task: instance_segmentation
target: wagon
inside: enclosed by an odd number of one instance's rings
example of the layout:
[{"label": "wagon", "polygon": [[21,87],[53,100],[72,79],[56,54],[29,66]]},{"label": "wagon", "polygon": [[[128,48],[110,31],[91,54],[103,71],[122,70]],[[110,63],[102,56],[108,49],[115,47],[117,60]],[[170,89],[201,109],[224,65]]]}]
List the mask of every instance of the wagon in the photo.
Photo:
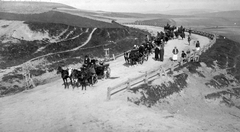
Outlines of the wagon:
[{"label": "wagon", "polygon": [[110,66],[110,64],[104,64],[102,65],[96,65],[95,68],[96,73],[99,79],[100,77],[101,79],[104,78],[110,78],[111,71]]},{"label": "wagon", "polygon": [[139,50],[137,49],[135,50],[131,50],[129,54],[129,56],[130,64],[133,65],[138,63],[142,64],[144,60],[144,56],[140,54]]}]

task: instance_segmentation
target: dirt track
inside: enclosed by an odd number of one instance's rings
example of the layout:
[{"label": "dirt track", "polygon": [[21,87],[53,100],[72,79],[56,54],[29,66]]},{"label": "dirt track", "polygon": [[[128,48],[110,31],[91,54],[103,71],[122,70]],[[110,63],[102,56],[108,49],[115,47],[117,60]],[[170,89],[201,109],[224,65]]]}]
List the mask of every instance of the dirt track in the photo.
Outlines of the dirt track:
[{"label": "dirt track", "polygon": [[[150,109],[143,106],[137,106],[129,102],[122,96],[114,95],[111,101],[106,101],[107,87],[116,85],[128,79],[144,73],[148,70],[156,69],[157,68],[165,63],[169,63],[168,59],[172,56],[171,52],[174,46],[178,46],[179,51],[190,47],[187,44],[187,39],[181,40],[176,39],[168,42],[168,43],[165,47],[165,51],[164,62],[160,62],[152,60],[153,54],[145,64],[132,67],[125,66],[123,56],[114,61],[110,62],[111,72],[111,79],[101,80],[93,87],[88,87],[86,92],[80,89],[65,89],[60,78],[56,81],[38,87],[32,90],[27,91],[8,97],[0,98],[0,131],[6,132],[27,131],[31,132],[36,131],[42,132],[53,131],[60,131],[64,132],[69,131],[118,131],[179,131],[185,132],[187,131],[191,132],[196,131],[206,131],[199,124],[199,120],[186,117],[180,114],[172,114],[165,110],[160,110]],[[194,40],[199,40],[202,46],[209,43],[209,39],[198,35],[193,35]],[[161,28],[151,28],[146,26],[145,28],[154,32],[162,30]],[[209,125],[206,129],[210,129]]]}]

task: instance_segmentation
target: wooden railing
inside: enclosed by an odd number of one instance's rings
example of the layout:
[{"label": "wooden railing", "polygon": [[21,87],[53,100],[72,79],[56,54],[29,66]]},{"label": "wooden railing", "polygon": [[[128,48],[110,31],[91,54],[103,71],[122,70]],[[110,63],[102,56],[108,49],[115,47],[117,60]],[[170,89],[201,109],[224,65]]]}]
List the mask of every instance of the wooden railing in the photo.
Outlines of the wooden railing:
[{"label": "wooden railing", "polygon": [[[179,63],[174,63],[169,67],[165,70],[164,66],[160,66],[159,68],[149,72],[145,72],[145,74],[139,76],[134,78],[128,79],[127,81],[120,84],[116,86],[112,87],[108,87],[107,92],[107,100],[110,100],[112,95],[113,95],[124,90],[129,90],[134,86],[136,86],[140,84],[147,83],[152,80],[153,80],[162,76],[167,76],[167,74],[169,71],[173,71],[176,67],[178,67],[184,63],[181,62]],[[211,34],[203,31],[196,30],[192,30],[193,35],[194,34],[197,34],[203,36],[205,36],[211,39],[209,44],[203,46],[198,53],[199,54],[193,53],[189,56],[187,57],[191,57],[191,56],[195,58],[198,57],[198,59],[200,55],[211,47],[216,41],[216,36],[215,34]],[[186,32],[190,31],[188,30],[190,29],[186,29]]]}]

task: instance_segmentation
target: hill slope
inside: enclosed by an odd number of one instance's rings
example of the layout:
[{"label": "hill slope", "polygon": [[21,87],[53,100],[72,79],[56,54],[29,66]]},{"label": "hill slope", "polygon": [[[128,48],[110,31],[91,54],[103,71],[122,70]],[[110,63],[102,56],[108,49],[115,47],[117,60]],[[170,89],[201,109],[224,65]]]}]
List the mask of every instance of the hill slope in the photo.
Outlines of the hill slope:
[{"label": "hill slope", "polygon": [[73,15],[66,13],[54,11],[50,11],[46,12],[37,14],[20,14],[10,13],[0,12],[0,19],[11,20],[23,21],[32,22],[51,23],[57,23],[69,25],[74,26],[83,27],[87,27],[110,28],[121,28],[123,27],[119,25],[114,23],[108,23],[91,19],[84,17]]},{"label": "hill slope", "polygon": [[28,14],[39,13],[49,11],[53,9],[61,8],[74,9],[74,7],[73,7],[58,3],[46,2],[41,2],[25,1],[26,2],[18,1],[0,1],[0,12],[18,13],[24,14]]},{"label": "hill slope", "polygon": [[216,17],[229,18],[240,18],[240,10],[234,10],[232,11],[224,11],[209,13],[205,13],[197,14],[196,16],[212,17]]}]

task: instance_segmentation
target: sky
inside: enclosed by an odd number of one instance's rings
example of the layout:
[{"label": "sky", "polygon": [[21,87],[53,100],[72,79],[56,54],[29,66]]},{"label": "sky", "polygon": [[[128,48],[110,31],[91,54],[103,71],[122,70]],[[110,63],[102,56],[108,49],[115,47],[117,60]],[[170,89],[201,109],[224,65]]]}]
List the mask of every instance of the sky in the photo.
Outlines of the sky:
[{"label": "sky", "polygon": [[[183,9],[200,9],[223,10],[239,10],[240,6],[240,0],[36,0],[36,1],[42,1],[55,2],[66,4],[80,9],[89,10],[96,10],[116,12],[143,12],[162,11],[170,10]],[[22,1],[24,0],[19,0]],[[33,0],[30,1],[35,1]]]},{"label": "sky", "polygon": [[66,4],[73,6],[77,8],[88,10],[99,10],[106,11],[127,12],[142,12],[161,11],[169,10],[182,9],[203,9],[224,10],[230,10],[239,9],[240,7],[240,0],[51,0],[58,2]]}]

